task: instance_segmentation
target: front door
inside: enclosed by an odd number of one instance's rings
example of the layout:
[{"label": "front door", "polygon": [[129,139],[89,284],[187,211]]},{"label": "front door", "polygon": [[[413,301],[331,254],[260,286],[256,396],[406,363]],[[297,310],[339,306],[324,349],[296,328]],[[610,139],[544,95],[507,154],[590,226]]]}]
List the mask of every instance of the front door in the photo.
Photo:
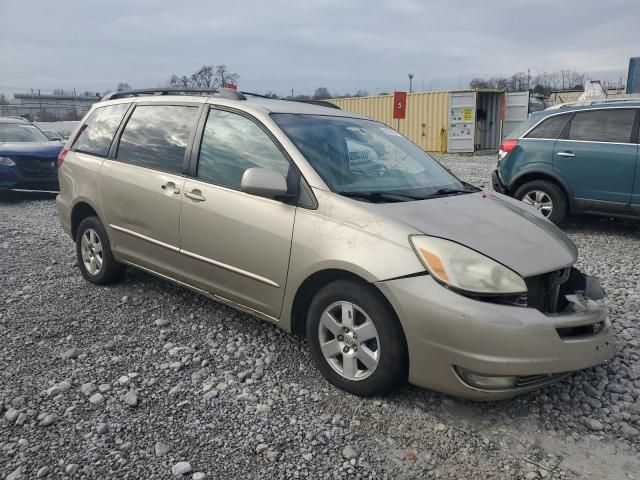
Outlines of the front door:
[{"label": "front door", "polygon": [[266,168],[287,176],[291,164],[263,126],[253,119],[238,112],[212,108],[208,114],[201,141],[196,177],[187,179],[184,186],[180,226],[183,261],[186,281],[195,286],[273,317],[279,317],[285,288],[296,207],[283,202],[250,195],[240,191],[241,178],[246,169],[254,167]]},{"label": "front door", "polygon": [[179,220],[180,216],[181,194],[184,188],[187,150],[197,121],[198,107],[182,105],[138,105],[133,111],[125,126],[120,138],[115,158],[104,162],[101,171],[100,187],[101,201],[115,254],[125,260],[163,275],[176,279],[181,279],[182,263],[179,252],[180,246]]},{"label": "front door", "polygon": [[632,130],[635,113],[634,109],[613,108],[578,111],[570,122],[567,132],[556,142],[553,161],[554,169],[565,179],[572,189],[577,204],[584,210],[607,210],[624,212],[629,209],[636,165],[637,143],[632,143]]}]

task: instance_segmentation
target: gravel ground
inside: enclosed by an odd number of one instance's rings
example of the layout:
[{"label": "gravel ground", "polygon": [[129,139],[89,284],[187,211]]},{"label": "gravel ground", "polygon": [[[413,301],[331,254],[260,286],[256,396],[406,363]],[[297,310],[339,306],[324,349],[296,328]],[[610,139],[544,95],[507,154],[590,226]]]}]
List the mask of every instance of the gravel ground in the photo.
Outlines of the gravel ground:
[{"label": "gravel ground", "polygon": [[[601,277],[617,336],[617,356],[608,364],[577,373],[563,382],[515,399],[492,403],[468,402],[409,386],[381,398],[359,399],[328,386],[313,366],[306,344],[272,326],[166,282],[130,268],[123,283],[102,289],[83,281],[74,261],[74,246],[60,228],[52,198],[24,199],[0,204],[0,478],[340,478],[344,477],[472,479],[502,478],[640,478],[640,326],[640,224],[603,219],[575,219],[565,228],[580,250],[579,268]],[[488,187],[496,156],[444,156],[442,161],[463,179]]]}]

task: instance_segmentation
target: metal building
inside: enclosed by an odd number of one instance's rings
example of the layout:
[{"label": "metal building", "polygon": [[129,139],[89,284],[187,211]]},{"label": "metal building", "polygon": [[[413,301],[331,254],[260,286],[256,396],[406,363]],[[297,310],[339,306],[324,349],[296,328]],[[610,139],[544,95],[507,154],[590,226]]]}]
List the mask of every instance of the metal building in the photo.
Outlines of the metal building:
[{"label": "metal building", "polygon": [[480,150],[497,150],[502,137],[528,116],[529,92],[505,92],[501,90],[454,90],[450,91],[420,92],[408,94],[406,104],[406,118],[401,120],[393,120],[393,95],[385,95],[362,97],[339,98],[328,100],[344,110],[364,115],[383,122],[396,129],[426,151],[439,152],[472,152]]},{"label": "metal building", "polygon": [[75,95],[57,95],[41,94],[38,90],[31,93],[14,93],[14,98],[7,104],[0,105],[0,116],[25,116],[33,121],[47,121],[80,120],[89,110],[94,103],[100,100],[99,93],[95,96]]}]

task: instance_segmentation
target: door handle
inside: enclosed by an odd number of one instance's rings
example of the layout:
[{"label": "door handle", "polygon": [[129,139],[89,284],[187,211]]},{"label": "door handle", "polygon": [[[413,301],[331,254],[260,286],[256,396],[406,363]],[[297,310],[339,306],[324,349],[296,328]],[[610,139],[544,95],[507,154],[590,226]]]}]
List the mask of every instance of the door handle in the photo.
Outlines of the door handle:
[{"label": "door handle", "polygon": [[190,192],[185,192],[184,196],[196,202],[201,202],[206,200],[207,199],[203,196],[202,196],[200,191],[198,190],[193,190]]},{"label": "door handle", "polygon": [[176,187],[175,183],[170,181],[165,184],[161,185],[162,190],[167,190],[173,193],[174,194],[178,194],[180,193],[180,189]]},{"label": "door handle", "polygon": [[574,157],[576,156],[574,153],[565,151],[563,152],[557,152],[557,155],[563,157]]}]

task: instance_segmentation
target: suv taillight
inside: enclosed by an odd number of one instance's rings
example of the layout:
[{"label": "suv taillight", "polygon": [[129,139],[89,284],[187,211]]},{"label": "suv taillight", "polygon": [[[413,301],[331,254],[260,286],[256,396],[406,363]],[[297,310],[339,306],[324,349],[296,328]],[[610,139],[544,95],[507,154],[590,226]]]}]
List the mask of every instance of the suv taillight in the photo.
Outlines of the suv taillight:
[{"label": "suv taillight", "polygon": [[69,150],[65,148],[63,148],[60,152],[57,158],[57,165],[59,168],[62,164]]},{"label": "suv taillight", "polygon": [[506,139],[500,144],[499,149],[499,159],[502,159],[516,147],[518,143],[518,139]]}]

